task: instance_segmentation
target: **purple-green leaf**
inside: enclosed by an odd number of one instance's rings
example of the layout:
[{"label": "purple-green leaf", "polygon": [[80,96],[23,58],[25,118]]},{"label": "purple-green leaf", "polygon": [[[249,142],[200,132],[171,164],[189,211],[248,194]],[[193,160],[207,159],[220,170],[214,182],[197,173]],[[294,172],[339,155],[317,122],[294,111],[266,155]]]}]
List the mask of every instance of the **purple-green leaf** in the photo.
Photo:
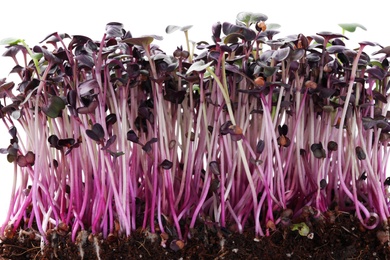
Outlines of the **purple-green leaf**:
[{"label": "purple-green leaf", "polygon": [[42,111],[49,117],[51,118],[55,118],[59,116],[60,115],[62,110],[64,109],[66,104],[64,100],[61,98],[57,96],[51,96],[49,100],[49,102],[48,106],[42,107]]},{"label": "purple-green leaf", "polygon": [[146,36],[142,37],[134,38],[123,39],[122,42],[129,44],[141,46],[147,46],[151,44],[155,38],[151,36]]},{"label": "purple-green leaf", "polygon": [[286,48],[281,48],[275,51],[272,55],[273,58],[278,62],[285,60],[288,56],[290,52],[290,48],[288,47],[284,47]]},{"label": "purple-green leaf", "polygon": [[251,41],[255,39],[256,35],[256,33],[252,30],[244,26],[236,25],[226,22],[225,21],[222,25],[222,29],[224,34],[227,35],[235,33],[242,35],[243,35],[243,38],[247,41]]},{"label": "purple-green leaf", "polygon": [[268,18],[269,17],[264,14],[260,13],[244,12],[239,12],[236,17],[236,21],[241,23],[248,27],[251,25],[260,21],[266,21]]}]

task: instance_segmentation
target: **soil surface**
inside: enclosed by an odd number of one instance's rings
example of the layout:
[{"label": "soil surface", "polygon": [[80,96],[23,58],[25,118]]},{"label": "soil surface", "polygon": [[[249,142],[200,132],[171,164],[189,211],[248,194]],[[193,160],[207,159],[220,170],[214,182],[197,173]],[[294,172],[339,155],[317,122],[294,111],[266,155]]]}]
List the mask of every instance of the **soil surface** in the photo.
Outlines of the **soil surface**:
[{"label": "soil surface", "polygon": [[310,228],[309,236],[303,236],[297,231],[291,229],[291,225],[287,228],[279,225],[267,236],[256,238],[253,232],[254,228],[249,226],[242,234],[226,229],[222,229],[213,224],[199,223],[196,229],[191,231],[192,238],[185,241],[183,245],[168,237],[164,248],[161,244],[163,235],[156,234],[154,243],[147,237],[147,233],[139,230],[133,232],[131,237],[119,238],[113,235],[105,239],[94,237],[86,232],[83,238],[79,237],[76,243],[71,241],[70,232],[52,232],[48,236],[49,243],[41,251],[40,242],[33,233],[25,230],[17,232],[14,238],[0,241],[0,260],[7,259],[70,259],[83,259],[117,259],[317,259],[390,259],[389,233],[382,230],[366,230],[352,215],[345,213],[333,213],[316,219],[308,218],[304,221]]}]

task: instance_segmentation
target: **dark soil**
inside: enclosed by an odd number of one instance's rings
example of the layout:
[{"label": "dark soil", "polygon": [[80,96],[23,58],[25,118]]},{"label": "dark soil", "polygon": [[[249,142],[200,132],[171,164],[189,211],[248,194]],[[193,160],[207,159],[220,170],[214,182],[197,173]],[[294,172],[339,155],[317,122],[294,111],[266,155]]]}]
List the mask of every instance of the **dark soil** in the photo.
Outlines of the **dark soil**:
[{"label": "dark soil", "polygon": [[[252,227],[241,234],[216,227],[216,225],[208,225],[204,223],[197,225],[197,229],[191,232],[192,238],[186,240],[183,248],[171,246],[172,239],[168,239],[165,248],[161,246],[161,237],[158,233],[154,242],[147,238],[145,232],[135,231],[127,238],[119,238],[115,236],[110,236],[106,239],[98,238],[100,259],[247,259],[378,259],[390,259],[390,248],[388,238],[388,233],[378,230],[367,230],[355,219],[351,215],[344,213],[333,214],[305,222],[310,226],[310,236],[302,236],[296,231],[279,226],[267,236],[256,239]],[[69,233],[56,232],[56,235],[48,235],[49,242],[42,252],[38,240],[34,239],[34,235],[16,234],[14,239],[7,239],[0,243],[0,259],[81,259],[79,247],[83,247],[84,259],[98,259],[94,239],[91,235],[86,239],[84,244],[72,242]]]}]

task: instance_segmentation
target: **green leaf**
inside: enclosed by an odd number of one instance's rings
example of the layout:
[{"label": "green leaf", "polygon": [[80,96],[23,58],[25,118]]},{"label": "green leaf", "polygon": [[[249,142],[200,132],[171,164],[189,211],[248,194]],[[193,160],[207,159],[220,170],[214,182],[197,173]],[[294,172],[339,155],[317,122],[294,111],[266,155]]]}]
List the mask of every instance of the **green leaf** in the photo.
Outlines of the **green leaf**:
[{"label": "green leaf", "polygon": [[173,33],[174,32],[178,30],[185,31],[183,32],[187,31],[193,27],[193,25],[188,25],[180,27],[181,26],[172,25],[168,25],[165,30],[167,34]]},{"label": "green leaf", "polygon": [[294,223],[291,227],[291,230],[294,231],[298,230],[298,233],[302,236],[307,236],[309,234],[310,230],[310,228],[303,222],[295,224]]},{"label": "green leaf", "polygon": [[256,23],[260,21],[265,21],[269,18],[267,16],[261,13],[244,12],[240,12],[236,17],[236,20],[241,23],[246,25],[248,27],[252,24]]},{"label": "green leaf", "polygon": [[265,77],[269,77],[273,75],[277,72],[278,68],[279,67],[263,66],[262,65],[263,71],[264,78]]},{"label": "green leaf", "polygon": [[35,53],[30,57],[37,60],[39,60],[43,57],[43,53]]},{"label": "green leaf", "polygon": [[187,31],[193,27],[193,25],[186,25],[188,26],[184,26],[179,29],[182,31]]},{"label": "green leaf", "polygon": [[371,60],[368,64],[372,66],[376,66],[382,68],[383,70],[383,66],[381,62],[375,60]]},{"label": "green leaf", "polygon": [[12,38],[11,37],[3,39],[0,41],[0,45],[17,45],[19,43],[25,41],[22,39],[16,38]]},{"label": "green leaf", "polygon": [[367,30],[363,25],[356,23],[343,23],[339,24],[340,27],[345,30],[351,32],[355,32],[356,28],[358,27],[366,31]]},{"label": "green leaf", "polygon": [[194,84],[193,87],[193,91],[199,93],[200,93],[200,88],[199,84]]},{"label": "green leaf", "polygon": [[198,61],[192,64],[189,68],[186,73],[187,75],[191,73],[193,71],[202,71],[209,67],[212,63],[214,61],[208,62],[210,63],[205,64],[203,60],[199,60],[201,61]]},{"label": "green leaf", "polygon": [[244,35],[243,35],[239,33],[231,33],[229,34],[225,37],[223,41],[225,44],[232,43],[237,43],[238,41],[238,39],[245,39]]},{"label": "green leaf", "polygon": [[267,23],[266,26],[267,26],[267,30],[275,30],[280,28],[281,26],[281,25],[274,23]]},{"label": "green leaf", "polygon": [[46,107],[42,107],[42,111],[49,117],[51,118],[55,118],[59,116],[60,112],[65,108],[65,101],[61,98],[57,96],[51,96],[49,101],[49,105]]},{"label": "green leaf", "polygon": [[167,29],[165,30],[167,34],[173,33],[174,32],[182,28],[179,26],[173,25],[169,25],[165,28]]},{"label": "green leaf", "polygon": [[109,150],[108,151],[112,157],[113,156],[115,158],[119,157],[125,154],[124,152],[120,151],[121,152],[116,152]]}]

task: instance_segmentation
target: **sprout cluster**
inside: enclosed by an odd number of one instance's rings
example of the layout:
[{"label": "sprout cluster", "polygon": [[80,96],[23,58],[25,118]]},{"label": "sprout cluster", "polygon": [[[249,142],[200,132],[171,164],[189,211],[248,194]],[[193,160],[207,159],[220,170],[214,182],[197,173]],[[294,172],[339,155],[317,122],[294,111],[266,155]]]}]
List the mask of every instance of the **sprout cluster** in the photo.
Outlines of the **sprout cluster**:
[{"label": "sprout cluster", "polygon": [[[12,237],[18,228],[37,228],[44,239],[50,230],[70,233],[74,242],[85,230],[106,237],[124,235],[128,236],[139,227],[153,234],[160,233],[164,239],[173,238],[176,246],[192,236],[197,223],[211,223],[221,229],[242,232],[246,226],[254,226],[257,237],[268,234],[279,225],[301,230],[308,227],[304,222],[292,223],[304,213],[318,218],[331,211],[345,211],[356,215],[364,227],[371,228],[386,224],[390,215],[387,189],[390,182],[386,175],[389,153],[390,129],[388,109],[389,48],[369,42],[361,42],[356,50],[346,47],[347,39],[343,34],[322,32],[309,36],[299,34],[277,39],[278,31],[266,23],[267,18],[264,14],[239,13],[234,24],[227,22],[214,24],[211,29],[212,43],[199,42],[194,49],[178,47],[173,54],[166,53],[155,44],[159,36],[134,37],[119,23],[108,23],[102,40],[96,42],[85,36],[53,33],[44,39],[40,45],[31,48],[22,40],[6,40],[8,50],[3,55],[12,57],[17,62],[11,72],[20,76],[20,82],[16,84],[5,79],[0,81],[1,119],[11,136],[9,146],[0,150],[15,167],[15,179],[11,201],[6,221],[1,229],[1,236]],[[167,26],[167,32],[182,29],[188,41],[188,27]],[[26,138],[22,138],[17,125],[21,126]],[[375,49],[371,55],[363,51],[367,48]]]}]

